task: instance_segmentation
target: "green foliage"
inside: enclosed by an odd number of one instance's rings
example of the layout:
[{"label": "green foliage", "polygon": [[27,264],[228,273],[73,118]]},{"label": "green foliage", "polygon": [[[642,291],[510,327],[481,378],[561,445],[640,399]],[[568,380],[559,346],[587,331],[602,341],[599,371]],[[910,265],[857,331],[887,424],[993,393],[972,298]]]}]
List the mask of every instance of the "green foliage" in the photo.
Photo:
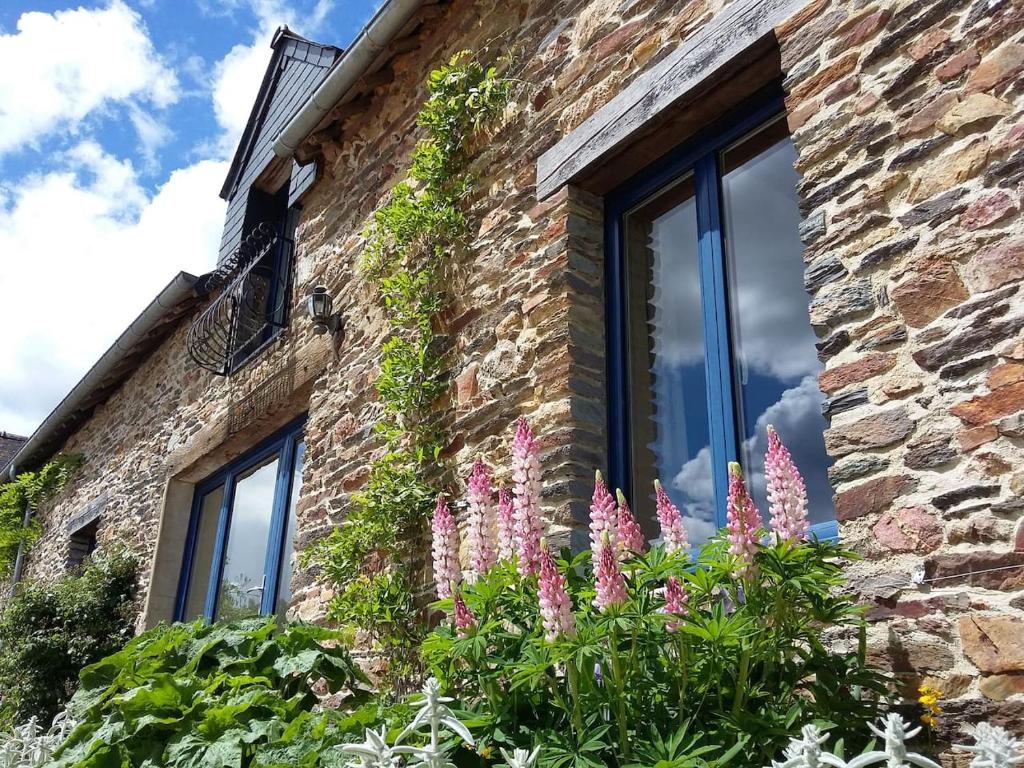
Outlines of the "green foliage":
[{"label": "green foliage", "polygon": [[[351,717],[332,710],[319,711],[312,685],[322,678],[331,691],[359,691],[365,678],[339,643],[336,633],[301,622],[280,628],[273,617],[257,617],[208,626],[201,620],[191,624],[162,625],[132,640],[123,649],[82,670],[80,688],[70,703],[71,714],[80,722],[58,754],[54,768],[150,768],[219,767],[256,768],[341,765],[332,746],[345,738],[345,721]],[[361,726],[361,717],[347,726],[355,733]]]},{"label": "green foliage", "polygon": [[[588,551],[571,559],[566,551],[559,562],[574,607],[577,635],[547,642],[539,613],[536,576],[521,580],[511,563],[502,563],[461,593],[479,626],[460,639],[448,626],[438,628],[425,641],[421,653],[431,672],[474,713],[481,725],[473,731],[485,748],[542,745],[540,765],[550,768],[566,766],[668,766],[766,765],[804,723],[816,722],[852,746],[864,741],[887,689],[885,677],[866,667],[862,643],[864,625],[858,608],[840,589],[844,582],[838,560],[851,556],[832,543],[774,544],[758,550],[755,575],[736,580],[726,541],[718,537],[703,548],[696,563],[658,548],[625,562],[629,600],[602,613],[593,607],[594,590]],[[688,595],[688,611],[681,617],[665,615],[661,591],[670,575],[683,583]],[[850,652],[837,652],[822,641],[824,631],[855,644]],[[438,604],[451,610],[451,600]]]},{"label": "green foliage", "polygon": [[116,554],[98,558],[87,564],[81,575],[69,575],[52,584],[22,584],[0,614],[0,691],[4,692],[0,716],[7,725],[23,722],[34,716],[47,723],[66,705],[77,684],[79,670],[117,649],[132,635],[134,619],[133,602],[136,583],[136,561],[129,555]]},{"label": "green foliage", "polygon": [[[429,96],[416,121],[426,132],[414,149],[407,180],[395,185],[384,205],[374,213],[366,231],[362,265],[364,275],[374,285],[386,309],[391,332],[381,348],[380,374],[375,385],[384,411],[374,429],[385,443],[385,455],[373,462],[366,488],[357,497],[345,524],[308,552],[307,559],[319,564],[339,590],[330,612],[337,621],[349,621],[369,614],[386,597],[394,600],[386,614],[403,615],[412,621],[411,601],[396,555],[402,542],[420,533],[438,492],[427,473],[436,467],[445,439],[430,410],[448,388],[435,320],[445,305],[445,274],[465,240],[467,226],[463,209],[474,184],[468,168],[478,139],[508,105],[511,83],[464,51],[430,74],[427,84]],[[418,633],[411,628],[399,634],[410,655]],[[377,564],[372,575],[365,572],[364,563],[371,555]]]},{"label": "green foliage", "polygon": [[24,544],[26,548],[36,541],[40,533],[39,521],[34,519],[26,526],[23,521],[26,509],[35,510],[62,489],[82,462],[82,457],[77,455],[58,455],[37,471],[20,473],[12,482],[0,486],[0,578],[9,575],[20,545]]}]

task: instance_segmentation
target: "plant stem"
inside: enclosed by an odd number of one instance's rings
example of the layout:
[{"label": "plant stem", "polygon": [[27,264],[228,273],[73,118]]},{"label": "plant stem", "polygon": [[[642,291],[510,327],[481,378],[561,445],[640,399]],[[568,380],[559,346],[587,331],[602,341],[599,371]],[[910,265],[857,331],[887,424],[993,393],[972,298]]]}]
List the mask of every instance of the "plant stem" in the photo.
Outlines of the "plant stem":
[{"label": "plant stem", "polygon": [[571,660],[566,663],[567,676],[570,686],[571,693],[573,701],[573,722],[576,733],[576,738],[577,742],[581,738],[583,729],[580,702],[579,674],[574,663]]},{"label": "plant stem", "polygon": [[748,679],[751,651],[749,647],[741,651],[739,674],[734,695],[732,710],[732,716],[737,716],[741,710]]},{"label": "plant stem", "polygon": [[625,687],[618,650],[618,638],[617,633],[613,627],[610,633],[611,658],[613,675],[615,679],[616,695],[616,715],[618,724],[620,747],[623,756],[627,757],[629,753],[628,731],[626,717],[624,689]]}]

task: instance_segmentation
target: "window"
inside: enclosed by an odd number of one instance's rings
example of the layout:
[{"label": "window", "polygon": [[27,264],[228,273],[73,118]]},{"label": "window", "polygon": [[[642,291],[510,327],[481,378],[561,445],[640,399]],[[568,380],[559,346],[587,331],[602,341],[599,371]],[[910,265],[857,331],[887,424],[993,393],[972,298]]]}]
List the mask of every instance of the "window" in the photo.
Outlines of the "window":
[{"label": "window", "polygon": [[84,562],[97,548],[97,538],[100,519],[96,518],[75,531],[70,536],[68,558],[68,569],[75,569],[81,566]]},{"label": "window", "polygon": [[300,422],[290,426],[198,485],[195,491],[176,609],[176,620],[189,620],[202,616],[216,620],[227,620],[257,613],[284,615],[290,598],[291,558],[295,525],[295,507],[300,491],[304,446]]},{"label": "window", "polygon": [[186,342],[189,355],[201,367],[219,375],[230,375],[242,367],[268,345],[287,326],[294,250],[293,237],[299,213],[297,206],[288,207],[288,183],[273,195],[252,187],[248,192],[242,230],[244,236],[238,249],[206,278],[205,289],[211,292],[221,291],[190,327]]},{"label": "window", "polygon": [[273,242],[245,271],[246,279],[240,283],[236,292],[235,339],[230,370],[237,370],[250,359],[286,325],[293,250],[293,236],[297,212],[288,208],[289,183],[285,183],[275,194],[269,194],[256,188],[249,189],[243,232],[251,233],[262,227],[277,235]]},{"label": "window", "polygon": [[[806,478],[814,533],[821,537],[836,535],[823,434],[827,427],[816,377],[821,368],[809,319],[796,190],[795,154],[779,99],[768,98],[744,117],[714,128],[609,196],[606,216],[611,470],[613,480],[638,499],[653,495],[652,482],[658,477],[683,513],[692,542],[699,544],[725,522],[728,461],[740,461],[762,515],[767,512],[763,461],[768,423],[774,425]],[[658,533],[655,520],[644,521],[651,538]]]}]

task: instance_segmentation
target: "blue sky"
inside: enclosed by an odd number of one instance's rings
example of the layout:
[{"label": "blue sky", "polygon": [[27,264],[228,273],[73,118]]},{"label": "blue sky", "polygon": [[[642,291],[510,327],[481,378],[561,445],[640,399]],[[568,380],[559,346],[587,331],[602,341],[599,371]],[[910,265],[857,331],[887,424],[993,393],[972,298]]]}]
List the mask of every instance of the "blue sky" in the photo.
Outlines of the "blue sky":
[{"label": "blue sky", "polygon": [[216,197],[270,54],[269,40],[280,23],[312,39],[345,47],[369,19],[379,0],[104,0],[5,2],[0,4],[0,298],[6,342],[0,370],[0,430],[28,434],[177,271],[205,272],[214,262],[225,205]]}]

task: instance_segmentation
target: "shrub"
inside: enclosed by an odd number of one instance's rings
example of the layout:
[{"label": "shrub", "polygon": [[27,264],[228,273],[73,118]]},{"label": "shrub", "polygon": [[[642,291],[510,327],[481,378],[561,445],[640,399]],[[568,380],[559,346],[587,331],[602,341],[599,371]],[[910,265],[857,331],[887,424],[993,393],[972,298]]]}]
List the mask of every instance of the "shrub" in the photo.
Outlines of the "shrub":
[{"label": "shrub", "polygon": [[33,518],[25,523],[25,512],[29,509],[34,510],[60,492],[84,460],[78,454],[57,456],[38,470],[18,474],[13,481],[0,486],[0,576],[9,576],[19,548],[28,548],[38,539],[40,532],[39,519]]},{"label": "shrub", "polygon": [[[556,562],[543,539],[539,515],[540,473],[536,441],[522,420],[513,447],[513,553],[493,565],[471,569],[472,583],[462,584],[457,534],[446,503],[440,499],[435,517],[435,577],[452,625],[439,627],[426,639],[421,652],[431,672],[476,715],[475,734],[483,749],[541,746],[540,766],[704,766],[734,761],[751,766],[766,765],[802,726],[813,722],[854,747],[865,739],[887,691],[886,678],[865,666],[864,624],[859,609],[843,591],[842,560],[853,556],[835,544],[808,538],[802,482],[774,432],[768,465],[773,534],[768,537],[736,465],[730,468],[729,526],[691,559],[678,512],[659,487],[657,497],[664,544],[648,547],[622,494],[616,503],[598,474],[591,513],[592,550],[573,557],[565,550]],[[471,483],[469,530],[509,530],[478,518],[496,513],[476,477]],[[849,652],[835,649],[822,639],[827,631],[853,645]],[[472,536],[471,562],[493,562],[477,550],[489,543]],[[499,540],[495,551],[508,551],[508,542]]]},{"label": "shrub", "polygon": [[3,696],[1,714],[6,725],[26,721],[33,716],[48,723],[63,708],[74,691],[81,668],[117,650],[133,634],[133,604],[136,580],[136,561],[126,553],[94,558],[80,574],[69,575],[51,584],[21,584],[0,615],[0,690]]},{"label": "shrub", "polygon": [[346,691],[352,703],[360,700],[364,678],[333,631],[300,622],[279,627],[274,617],[258,617],[209,626],[201,620],[191,624],[162,625],[132,640],[122,650],[82,670],[80,687],[69,705],[70,712],[80,723],[58,753],[55,768],[147,767],[236,766],[240,768],[334,765],[332,745],[343,739],[343,715],[319,707],[318,696]]}]

